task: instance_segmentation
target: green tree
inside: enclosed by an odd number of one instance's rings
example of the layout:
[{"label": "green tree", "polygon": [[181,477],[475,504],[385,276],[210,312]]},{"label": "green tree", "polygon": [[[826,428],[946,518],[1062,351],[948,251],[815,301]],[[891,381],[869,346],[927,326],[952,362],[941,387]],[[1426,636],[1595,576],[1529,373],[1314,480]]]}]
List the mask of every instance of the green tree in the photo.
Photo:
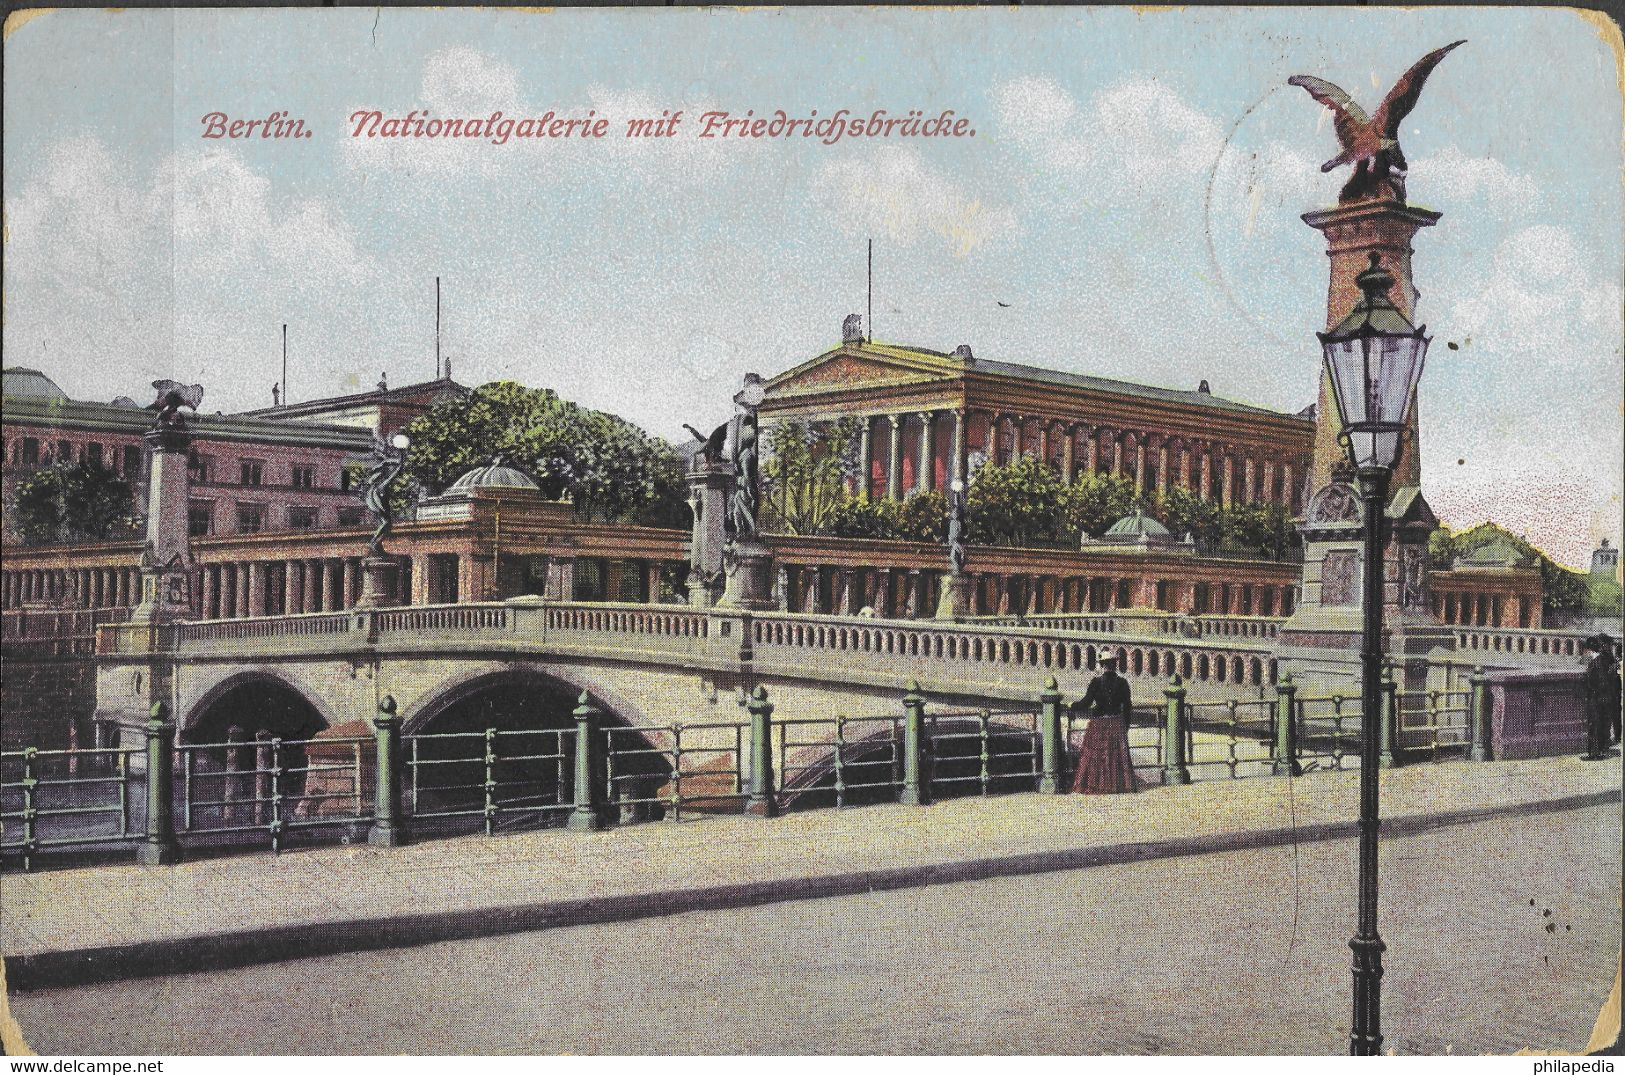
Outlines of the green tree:
[{"label": "green tree", "polygon": [[823,532],[836,537],[881,539],[891,537],[895,531],[895,502],[886,499],[874,500],[847,498],[838,503],[830,512],[825,521]]},{"label": "green tree", "polygon": [[21,480],[15,490],[16,530],[25,545],[104,540],[127,535],[136,525],[133,493],[130,485],[111,470],[99,464],[82,461],[74,464],[60,464],[37,471]]},{"label": "green tree", "polygon": [[767,450],[761,469],[763,499],[769,518],[791,534],[814,534],[828,529],[839,511],[854,512],[848,506],[847,483],[856,476],[855,454],[862,424],[855,418],[844,418],[830,423],[781,422],[768,429]]},{"label": "green tree", "polygon": [[1002,465],[990,464],[983,466],[973,479],[967,494],[970,541],[977,544],[1019,546],[1055,545],[1065,542],[1069,533],[1076,535],[1068,521],[1068,489],[1055,469],[1029,455]]},{"label": "green tree", "polygon": [[1296,542],[1297,536],[1287,509],[1280,503],[1236,504],[1227,509],[1220,509],[1218,516],[1221,547],[1277,560],[1285,558]]},{"label": "green tree", "polygon": [[1195,542],[1204,547],[1212,548],[1220,545],[1222,532],[1220,504],[1211,500],[1205,500],[1190,489],[1174,486],[1151,502],[1146,510],[1180,540],[1189,534]]},{"label": "green tree", "polygon": [[1569,569],[1553,561],[1545,552],[1518,535],[1493,522],[1486,522],[1455,533],[1442,526],[1429,538],[1429,559],[1435,569],[1448,569],[1457,557],[1468,555],[1488,544],[1502,540],[1522,555],[1534,558],[1543,583],[1543,615],[1562,614],[1578,614],[1584,610],[1589,592],[1586,574]]},{"label": "green tree", "polygon": [[900,540],[934,544],[940,544],[946,540],[946,520],[947,504],[946,497],[940,492],[932,490],[914,492],[900,503],[892,502],[896,507],[892,514],[893,536]]},{"label": "green tree", "polygon": [[534,389],[506,381],[489,383],[454,400],[442,401],[406,426],[411,441],[404,473],[414,488],[432,494],[438,493],[463,473],[498,456],[533,475],[545,496],[571,498],[578,517],[587,520],[648,522],[660,525],[682,525],[682,461],[672,445],[613,415],[581,408],[548,389]]},{"label": "green tree", "polygon": [[1115,523],[1131,513],[1140,501],[1135,492],[1133,479],[1118,475],[1085,473],[1079,476],[1070,488],[1063,488],[1065,539],[1067,544],[1075,544],[1084,533],[1098,538]]}]

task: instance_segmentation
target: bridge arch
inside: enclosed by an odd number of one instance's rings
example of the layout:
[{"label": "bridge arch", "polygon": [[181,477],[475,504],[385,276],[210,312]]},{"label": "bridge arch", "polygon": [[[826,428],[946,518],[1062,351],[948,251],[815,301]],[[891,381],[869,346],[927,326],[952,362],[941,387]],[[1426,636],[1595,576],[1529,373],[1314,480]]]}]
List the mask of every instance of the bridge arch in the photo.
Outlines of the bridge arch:
[{"label": "bridge arch", "polygon": [[211,686],[188,708],[179,726],[182,739],[194,742],[225,742],[229,728],[239,728],[248,739],[262,730],[282,739],[307,739],[335,723],[322,698],[298,680],[282,676],[268,668],[248,668],[227,676]]},{"label": "bridge arch", "polygon": [[506,686],[540,691],[569,700],[565,717],[582,691],[588,693],[594,704],[609,720],[632,727],[649,726],[658,723],[633,699],[593,678],[588,669],[543,662],[491,662],[464,670],[454,677],[436,686],[407,707],[403,715],[403,734],[418,734],[432,729],[430,725],[454,707],[467,702],[482,693]]}]

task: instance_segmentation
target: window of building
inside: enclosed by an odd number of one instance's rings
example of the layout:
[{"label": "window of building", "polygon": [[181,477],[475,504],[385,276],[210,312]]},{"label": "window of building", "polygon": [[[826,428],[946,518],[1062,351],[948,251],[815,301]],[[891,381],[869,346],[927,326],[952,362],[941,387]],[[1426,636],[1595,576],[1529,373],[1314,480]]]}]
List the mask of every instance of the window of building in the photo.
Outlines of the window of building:
[{"label": "window of building", "polygon": [[309,507],[289,507],[288,512],[288,524],[290,529],[301,530],[306,530],[315,528],[317,520],[317,509]]},{"label": "window of building", "polygon": [[341,491],[350,491],[355,485],[358,474],[356,469],[348,466],[341,467],[339,478],[339,487]]},{"label": "window of building", "polygon": [[212,462],[210,458],[194,452],[189,455],[188,464],[190,480],[195,483],[206,483],[210,481]]},{"label": "window of building", "polygon": [[103,445],[96,442],[91,442],[86,445],[84,455],[84,460],[93,465],[99,467],[103,465]]},{"label": "window of building", "polygon": [[306,466],[293,466],[292,471],[292,487],[302,489],[315,488],[315,472],[314,467]]},{"label": "window of building", "polygon": [[342,527],[364,526],[363,510],[357,506],[338,509],[338,525]]},{"label": "window of building", "polygon": [[138,446],[126,446],[123,452],[123,473],[125,477],[137,477],[141,473],[143,452]]},{"label": "window of building", "polygon": [[39,463],[39,441],[32,437],[25,437],[22,441],[20,462],[26,465]]},{"label": "window of building", "polygon": [[259,504],[248,504],[238,503],[237,508],[237,532],[249,534],[261,532],[264,527],[264,506]]},{"label": "window of building", "polygon": [[58,441],[56,449],[55,461],[59,463],[68,463],[72,461],[72,443],[68,441]]},{"label": "window of building", "polygon": [[251,460],[242,460],[240,466],[240,484],[247,486],[261,486],[263,479],[263,462]]},{"label": "window of building", "polygon": [[195,537],[207,536],[213,532],[213,501],[190,501],[188,508],[188,529],[190,536]]}]

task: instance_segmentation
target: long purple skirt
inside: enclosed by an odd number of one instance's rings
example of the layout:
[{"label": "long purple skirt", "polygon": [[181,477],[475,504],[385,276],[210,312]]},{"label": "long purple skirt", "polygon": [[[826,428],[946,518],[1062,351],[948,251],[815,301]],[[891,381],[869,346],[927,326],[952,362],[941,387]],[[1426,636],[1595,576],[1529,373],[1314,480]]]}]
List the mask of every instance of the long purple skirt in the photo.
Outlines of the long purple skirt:
[{"label": "long purple skirt", "polygon": [[1138,790],[1129,750],[1126,718],[1120,717],[1095,717],[1087,722],[1081,745],[1078,766],[1072,789],[1073,793],[1092,794],[1107,794],[1133,792]]}]

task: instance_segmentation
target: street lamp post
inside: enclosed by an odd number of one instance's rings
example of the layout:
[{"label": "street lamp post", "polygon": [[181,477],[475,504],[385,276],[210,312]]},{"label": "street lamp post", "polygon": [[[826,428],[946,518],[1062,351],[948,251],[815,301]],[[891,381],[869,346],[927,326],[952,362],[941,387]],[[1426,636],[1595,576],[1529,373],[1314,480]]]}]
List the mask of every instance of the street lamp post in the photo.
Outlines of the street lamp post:
[{"label": "street lamp post", "polygon": [[1384,944],[1377,930],[1378,884],[1377,842],[1379,825],[1378,788],[1381,669],[1383,658],[1383,576],[1386,510],[1390,478],[1406,431],[1409,411],[1425,360],[1428,338],[1393,305],[1387,295],[1396,280],[1373,251],[1368,268],[1355,279],[1364,297],[1330,333],[1318,333],[1342,425],[1340,441],[1353,465],[1365,519],[1361,662],[1361,752],[1357,931],[1349,943],[1353,953],[1353,1016],[1350,1039],[1350,1055],[1378,1055],[1381,1046],[1380,993]]}]

